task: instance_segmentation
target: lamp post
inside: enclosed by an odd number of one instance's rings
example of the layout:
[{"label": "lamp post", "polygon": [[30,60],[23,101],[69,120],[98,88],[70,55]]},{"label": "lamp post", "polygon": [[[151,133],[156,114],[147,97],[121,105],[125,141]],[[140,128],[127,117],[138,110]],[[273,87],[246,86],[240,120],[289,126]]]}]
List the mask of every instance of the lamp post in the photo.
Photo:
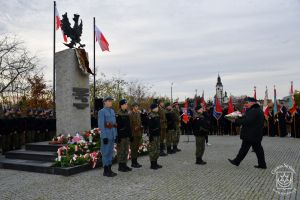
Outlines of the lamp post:
[{"label": "lamp post", "polygon": [[171,84],[171,103],[173,103],[173,90],[172,92],[173,88],[173,81]]}]

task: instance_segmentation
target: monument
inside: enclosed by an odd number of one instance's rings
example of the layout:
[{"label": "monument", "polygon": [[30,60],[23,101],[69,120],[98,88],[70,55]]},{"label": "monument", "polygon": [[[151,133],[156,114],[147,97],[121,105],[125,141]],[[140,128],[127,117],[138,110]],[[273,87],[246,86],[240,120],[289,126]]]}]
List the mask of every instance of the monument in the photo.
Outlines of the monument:
[{"label": "monument", "polygon": [[[74,135],[78,132],[86,131],[91,129],[90,103],[89,82],[89,74],[93,74],[89,67],[88,55],[82,47],[86,46],[80,43],[80,38],[82,31],[82,20],[79,25],[79,15],[74,14],[74,26],[71,27],[66,13],[61,21],[64,34],[68,36],[71,40],[69,44],[64,44],[70,48],[56,53],[55,52],[56,78],[56,89],[55,93],[56,99],[55,98],[56,108],[56,121],[57,135],[62,134],[69,134]],[[78,44],[79,48],[76,48],[76,44]]]}]

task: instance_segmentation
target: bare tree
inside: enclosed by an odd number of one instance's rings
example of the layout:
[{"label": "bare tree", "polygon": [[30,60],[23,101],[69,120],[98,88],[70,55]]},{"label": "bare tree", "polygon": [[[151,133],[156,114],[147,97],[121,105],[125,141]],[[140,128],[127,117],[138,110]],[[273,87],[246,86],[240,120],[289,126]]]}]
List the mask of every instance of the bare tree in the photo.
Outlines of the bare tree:
[{"label": "bare tree", "polygon": [[29,85],[25,84],[26,78],[29,74],[35,70],[37,62],[37,58],[34,56],[30,56],[28,50],[23,46],[23,42],[16,39],[17,38],[5,35],[0,35],[0,94],[2,95],[4,92],[9,91],[13,93],[17,91],[23,91],[27,89]]}]

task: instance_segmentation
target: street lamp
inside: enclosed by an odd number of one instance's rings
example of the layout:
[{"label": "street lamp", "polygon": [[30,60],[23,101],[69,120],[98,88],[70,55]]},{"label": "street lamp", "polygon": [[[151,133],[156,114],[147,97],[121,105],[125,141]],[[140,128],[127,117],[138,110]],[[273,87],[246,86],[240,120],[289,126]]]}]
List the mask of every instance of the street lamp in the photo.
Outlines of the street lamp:
[{"label": "street lamp", "polygon": [[171,84],[171,103],[173,103],[173,96],[172,92],[173,86],[173,81]]}]

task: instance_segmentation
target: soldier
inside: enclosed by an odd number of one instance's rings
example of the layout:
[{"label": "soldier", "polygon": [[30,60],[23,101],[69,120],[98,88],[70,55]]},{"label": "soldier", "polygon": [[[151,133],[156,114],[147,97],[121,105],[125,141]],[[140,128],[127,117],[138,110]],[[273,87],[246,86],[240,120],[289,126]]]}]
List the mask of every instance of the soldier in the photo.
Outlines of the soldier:
[{"label": "soldier", "polygon": [[193,134],[195,135],[196,145],[196,164],[204,165],[206,162],[202,160],[203,155],[205,150],[205,137],[209,132],[210,120],[205,109],[205,107],[202,108],[199,104],[195,109],[195,113],[193,116],[192,124]]},{"label": "soldier", "polygon": [[130,143],[131,149],[131,157],[132,163],[131,167],[138,168],[143,167],[137,161],[138,155],[138,151],[141,144],[142,138],[142,131],[143,127],[141,121],[141,114],[139,109],[139,105],[137,103],[133,103],[132,106],[132,110],[130,114],[129,113],[130,118],[132,134],[133,138],[131,144]]},{"label": "soldier", "polygon": [[116,141],[117,135],[117,129],[116,131],[117,126],[116,122],[115,113],[113,109],[111,108],[112,106],[112,101],[113,101],[112,97],[109,96],[104,98],[103,103],[104,101],[104,108],[99,111],[98,114],[98,126],[101,131],[100,140],[101,138],[101,145],[102,161],[104,168],[103,176],[112,177],[118,175],[111,170],[113,156],[114,144],[115,139]]},{"label": "soldier", "polygon": [[168,155],[164,152],[165,146],[166,134],[167,130],[167,126],[166,113],[164,103],[162,100],[159,100],[159,110],[158,110],[160,117],[160,156],[166,156]]},{"label": "soldier", "polygon": [[175,120],[176,116],[169,102],[165,104],[166,110],[167,128],[166,139],[167,149],[167,153],[170,154],[176,153],[176,150],[172,149],[172,147],[174,144],[175,133],[176,129]]},{"label": "soldier", "polygon": [[159,147],[160,141],[160,128],[161,124],[160,120],[160,116],[158,113],[158,105],[156,104],[151,104],[150,109],[152,110],[151,111],[148,116],[149,137],[149,154],[151,165],[150,169],[156,170],[162,167],[161,165],[157,164],[157,161],[159,157],[159,153],[160,145]]},{"label": "soldier", "polygon": [[175,115],[174,123],[175,121],[175,134],[174,138],[173,151],[174,151],[178,152],[182,150],[180,149],[178,149],[178,144],[180,140],[181,131],[180,128],[181,121],[180,110],[178,102],[174,102],[172,106],[173,106],[173,110]]},{"label": "soldier", "polygon": [[118,155],[118,160],[119,166],[118,171],[125,172],[133,171],[131,170],[133,169],[127,166],[127,162],[129,146],[129,142],[132,141],[132,137],[131,130],[129,114],[127,108],[128,110],[128,105],[126,99],[122,99],[119,103],[120,109],[117,113],[116,118],[117,123],[118,139],[117,149]]}]

